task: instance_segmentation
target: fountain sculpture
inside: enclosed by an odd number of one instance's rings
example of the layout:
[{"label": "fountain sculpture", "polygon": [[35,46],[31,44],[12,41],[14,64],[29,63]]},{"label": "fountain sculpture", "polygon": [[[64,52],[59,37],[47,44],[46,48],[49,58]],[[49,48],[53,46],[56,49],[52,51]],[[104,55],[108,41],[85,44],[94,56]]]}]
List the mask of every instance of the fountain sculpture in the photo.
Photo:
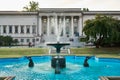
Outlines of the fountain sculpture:
[{"label": "fountain sculpture", "polygon": [[84,65],[83,63],[84,67],[89,67],[88,61],[91,57],[90,56],[86,56],[85,60],[84,61]]},{"label": "fountain sculpture", "polygon": [[[54,46],[52,47],[56,48],[56,50],[57,56],[53,56],[51,60],[51,67],[55,68],[55,74],[60,74],[60,68],[65,68],[66,66],[66,61],[64,56],[61,56],[59,55],[62,47],[67,45],[71,45],[69,44],[71,43],[59,42],[60,36],[62,32],[63,28],[63,25],[61,25],[63,21],[60,19],[60,22],[56,22],[59,20],[57,20],[57,16],[55,13],[55,24],[57,35],[57,42],[53,43],[47,43],[48,46]],[[60,23],[58,27],[57,23]]]},{"label": "fountain sculpture", "polygon": [[51,60],[51,65],[54,69],[55,67],[55,74],[60,74],[60,68],[65,68],[66,66],[66,61],[64,56],[61,56],[59,55],[62,47],[68,45],[70,45],[70,43],[62,43],[58,42],[56,43],[49,43],[46,45],[51,46],[52,46],[56,48],[56,50],[57,56],[53,56]]},{"label": "fountain sculpture", "polygon": [[28,67],[34,67],[34,63],[31,57],[27,57],[27,58],[29,61]]}]

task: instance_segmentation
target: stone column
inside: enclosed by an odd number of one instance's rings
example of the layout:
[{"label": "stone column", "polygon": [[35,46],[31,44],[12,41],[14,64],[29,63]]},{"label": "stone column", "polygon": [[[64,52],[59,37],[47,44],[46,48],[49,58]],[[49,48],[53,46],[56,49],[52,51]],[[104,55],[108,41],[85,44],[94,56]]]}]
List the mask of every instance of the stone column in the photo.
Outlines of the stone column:
[{"label": "stone column", "polygon": [[38,33],[40,36],[42,32],[41,28],[42,30],[42,16],[39,16],[39,24],[38,28],[39,26],[38,31]]},{"label": "stone column", "polygon": [[20,34],[21,29],[19,24],[18,26],[18,34]]},{"label": "stone column", "polygon": [[13,25],[12,27],[13,31],[12,29],[12,34],[16,33],[15,32],[15,26]]},{"label": "stone column", "polygon": [[55,15],[55,30],[56,28],[55,32],[56,30],[56,35],[58,35],[58,24],[57,15]]},{"label": "stone column", "polygon": [[3,34],[3,26],[1,26],[1,34]]},{"label": "stone column", "polygon": [[66,24],[65,15],[63,18],[63,34],[65,37],[66,33]]},{"label": "stone column", "polygon": [[80,15],[79,18],[79,28],[78,26],[79,30],[79,34],[81,37],[82,33],[82,19]]},{"label": "stone column", "polygon": [[26,34],[26,24],[24,27],[24,34]]},{"label": "stone column", "polygon": [[32,34],[32,25],[30,25],[30,34]]},{"label": "stone column", "polygon": [[73,16],[71,16],[71,35],[73,38],[74,34],[74,25],[73,20]]},{"label": "stone column", "polygon": [[3,26],[1,26],[0,31],[1,29],[0,34],[3,34]]},{"label": "stone column", "polygon": [[9,26],[7,24],[6,29],[6,34],[9,34]]},{"label": "stone column", "polygon": [[51,34],[50,33],[50,25],[49,27],[50,24],[49,20],[50,20],[49,16],[47,16],[47,35]]}]

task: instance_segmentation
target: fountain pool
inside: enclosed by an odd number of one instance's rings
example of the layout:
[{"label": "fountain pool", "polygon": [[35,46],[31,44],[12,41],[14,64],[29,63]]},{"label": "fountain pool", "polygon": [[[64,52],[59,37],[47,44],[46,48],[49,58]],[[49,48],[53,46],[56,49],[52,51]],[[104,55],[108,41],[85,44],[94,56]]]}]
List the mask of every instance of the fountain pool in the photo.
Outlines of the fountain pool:
[{"label": "fountain pool", "polygon": [[38,57],[32,57],[32,59],[34,63],[34,67],[30,68],[28,67],[28,63],[29,63],[28,59],[25,58],[27,57],[17,58],[12,58],[0,59],[0,77],[3,76],[15,76],[15,80],[98,80],[100,76],[120,76],[120,59],[106,58],[98,58],[97,61],[95,57],[91,57],[88,62],[89,63],[89,67],[84,67],[83,65],[85,57],[86,56],[65,56],[66,60],[66,68],[61,69],[61,73],[60,74],[56,74],[55,75],[54,70],[51,66],[51,56],[40,56]]}]

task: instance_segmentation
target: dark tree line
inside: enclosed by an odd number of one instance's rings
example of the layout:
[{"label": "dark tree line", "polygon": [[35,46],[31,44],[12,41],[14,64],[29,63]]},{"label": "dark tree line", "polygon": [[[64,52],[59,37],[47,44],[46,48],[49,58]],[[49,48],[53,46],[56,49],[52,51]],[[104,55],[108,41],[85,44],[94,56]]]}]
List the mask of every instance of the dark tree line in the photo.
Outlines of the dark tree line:
[{"label": "dark tree line", "polygon": [[7,46],[16,45],[18,42],[19,41],[15,39],[14,41],[13,38],[10,36],[0,36],[0,46]]}]

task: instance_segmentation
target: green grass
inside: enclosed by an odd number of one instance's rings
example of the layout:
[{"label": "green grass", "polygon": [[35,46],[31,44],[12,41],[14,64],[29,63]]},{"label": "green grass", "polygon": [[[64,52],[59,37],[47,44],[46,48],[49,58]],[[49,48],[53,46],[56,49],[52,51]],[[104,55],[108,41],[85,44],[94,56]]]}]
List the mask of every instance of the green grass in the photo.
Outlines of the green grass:
[{"label": "green grass", "polygon": [[40,48],[0,48],[0,58],[14,57],[18,57],[27,56],[35,56],[46,55],[48,53],[48,49]]},{"label": "green grass", "polygon": [[71,52],[76,55],[85,56],[83,55],[87,56],[91,56],[104,57],[116,58],[120,58],[120,48],[75,48],[71,49]]},{"label": "green grass", "polygon": [[[71,54],[70,55],[85,56],[90,56],[105,57],[116,58],[120,58],[120,48],[98,48],[100,49],[94,48],[71,48],[70,51],[71,49]],[[42,48],[0,48],[0,58],[6,58],[15,57],[30,56],[37,56],[46,55],[50,55],[48,53],[48,49]]]}]

